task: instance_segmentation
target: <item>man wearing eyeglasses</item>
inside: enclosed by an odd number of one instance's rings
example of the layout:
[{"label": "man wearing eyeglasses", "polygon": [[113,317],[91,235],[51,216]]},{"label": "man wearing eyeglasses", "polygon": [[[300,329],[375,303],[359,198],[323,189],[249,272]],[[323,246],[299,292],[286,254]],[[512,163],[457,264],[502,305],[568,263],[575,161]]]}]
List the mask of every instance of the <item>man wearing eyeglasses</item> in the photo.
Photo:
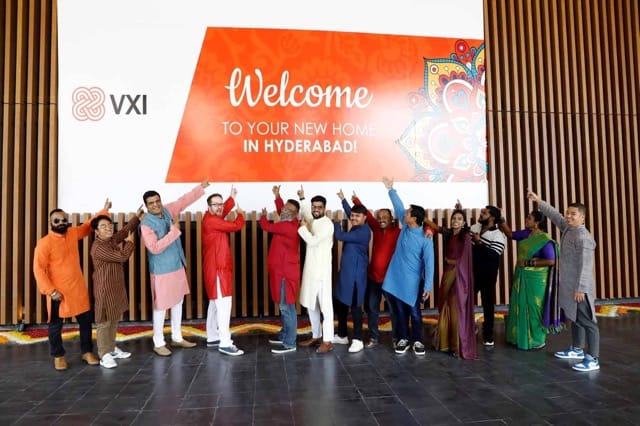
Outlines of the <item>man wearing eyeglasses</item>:
[{"label": "man wearing eyeglasses", "polygon": [[[99,365],[99,360],[93,352],[91,329],[92,318],[88,291],[80,265],[78,241],[90,235],[92,231],[90,219],[78,226],[71,226],[67,214],[61,209],[54,209],[49,213],[50,232],[38,241],[34,253],[33,269],[39,290],[43,294],[47,296],[48,326],[48,337],[52,356],[54,357],[54,368],[59,371],[68,369],[62,339],[63,318],[75,317],[79,326],[80,341],[82,360],[90,365]],[[107,199],[102,210],[94,216],[107,215],[112,203]]]},{"label": "man wearing eyeglasses", "polygon": [[[312,332],[311,338],[305,341],[300,342],[300,346],[318,346],[317,353],[327,353],[333,349],[334,326],[333,315],[332,284],[332,251],[334,231],[334,226],[330,218],[325,215],[326,201],[325,197],[317,195],[312,198],[310,203],[305,201],[304,190],[302,186],[298,191],[298,195],[301,202],[302,222],[298,232],[306,244],[306,254],[302,278],[300,297],[300,303],[308,309]],[[321,313],[325,320],[321,323]]]},{"label": "man wearing eyeglasses", "polygon": [[205,287],[209,300],[206,323],[207,347],[218,347],[218,351],[226,355],[235,356],[243,355],[244,351],[235,346],[231,337],[230,328],[233,288],[233,259],[230,249],[229,233],[239,231],[245,225],[244,212],[238,206],[236,218],[232,220],[225,219],[234,206],[237,189],[232,186],[231,193],[224,203],[221,195],[217,193],[210,195],[207,200],[208,208],[203,217],[202,226],[203,262]]},{"label": "man wearing eyeglasses", "polygon": [[125,281],[125,270],[124,265],[129,259],[135,248],[134,233],[138,228],[140,221],[145,215],[141,205],[137,212],[119,231],[114,233],[114,224],[110,216],[104,215],[98,216],[91,221],[91,226],[95,233],[95,238],[90,251],[92,261],[94,266],[93,277],[94,310],[96,326],[96,337],[100,366],[108,369],[117,367],[116,359],[125,359],[130,357],[131,353],[122,350],[115,345],[118,323],[123,313],[129,309],[129,305]]},{"label": "man wearing eyeglasses", "polygon": [[153,307],[153,332],[154,352],[160,356],[169,356],[173,353],[167,348],[163,332],[166,310],[171,309],[170,321],[171,325],[171,347],[191,348],[197,345],[183,338],[181,328],[183,297],[190,292],[185,269],[186,260],[180,239],[181,231],[179,225],[179,217],[181,212],[205,194],[204,189],[210,185],[207,179],[174,202],[164,205],[159,194],[155,191],[151,190],[144,193],[143,198],[148,214],[145,215],[140,227],[142,240],[147,250]]}]

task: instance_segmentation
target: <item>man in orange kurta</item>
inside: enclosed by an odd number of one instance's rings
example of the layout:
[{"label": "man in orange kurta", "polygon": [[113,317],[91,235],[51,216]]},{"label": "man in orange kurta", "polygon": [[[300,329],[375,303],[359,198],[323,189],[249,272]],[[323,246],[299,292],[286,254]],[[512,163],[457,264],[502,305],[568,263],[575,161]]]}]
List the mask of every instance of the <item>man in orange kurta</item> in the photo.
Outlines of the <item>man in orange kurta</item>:
[{"label": "man in orange kurta", "polygon": [[[48,336],[51,350],[51,354],[54,358],[54,368],[59,371],[69,368],[64,356],[65,352],[62,342],[62,336],[63,318],[76,317],[79,326],[82,360],[91,365],[99,365],[99,359],[92,353],[93,348],[91,332],[91,325],[92,321],[88,289],[84,279],[80,265],[78,241],[90,235],[92,231],[90,224],[91,220],[87,220],[81,226],[71,226],[66,213],[61,209],[54,209],[50,214],[50,232],[37,243],[34,254],[33,270],[40,292],[47,296],[48,321]],[[107,199],[103,209],[95,215],[107,214],[112,203]]]}]

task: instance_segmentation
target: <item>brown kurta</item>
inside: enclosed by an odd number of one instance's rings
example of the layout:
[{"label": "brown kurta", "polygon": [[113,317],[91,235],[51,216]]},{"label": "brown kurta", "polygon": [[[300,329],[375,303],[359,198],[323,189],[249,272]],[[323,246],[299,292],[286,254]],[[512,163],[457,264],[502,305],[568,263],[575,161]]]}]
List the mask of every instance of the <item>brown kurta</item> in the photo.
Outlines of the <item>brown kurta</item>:
[{"label": "brown kurta", "polygon": [[140,222],[137,217],[133,217],[123,228],[114,234],[110,240],[103,240],[96,238],[91,248],[91,255],[94,267],[93,275],[94,309],[96,323],[115,320],[119,320],[123,312],[128,310],[128,299],[125,286],[125,276],[123,264],[129,259],[135,247],[134,243],[130,241],[124,241],[129,232],[135,231]]}]

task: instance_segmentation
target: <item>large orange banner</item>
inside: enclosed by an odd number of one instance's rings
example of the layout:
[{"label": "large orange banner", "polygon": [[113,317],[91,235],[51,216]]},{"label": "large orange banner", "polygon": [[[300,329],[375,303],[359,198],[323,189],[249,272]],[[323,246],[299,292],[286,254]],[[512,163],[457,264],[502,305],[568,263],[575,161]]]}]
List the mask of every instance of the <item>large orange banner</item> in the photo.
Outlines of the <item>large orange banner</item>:
[{"label": "large orange banner", "polygon": [[205,176],[216,182],[349,181],[378,182],[383,174],[405,181],[452,182],[482,182],[486,180],[486,151],[484,71],[484,47],[481,40],[302,30],[227,28],[207,28],[167,175],[167,182],[198,182]]}]

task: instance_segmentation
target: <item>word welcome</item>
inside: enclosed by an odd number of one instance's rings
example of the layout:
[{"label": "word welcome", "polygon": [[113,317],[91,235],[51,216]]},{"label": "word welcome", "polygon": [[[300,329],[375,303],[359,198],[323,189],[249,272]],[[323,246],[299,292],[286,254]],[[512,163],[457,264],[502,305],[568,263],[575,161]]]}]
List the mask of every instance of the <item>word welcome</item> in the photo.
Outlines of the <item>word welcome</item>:
[{"label": "word welcome", "polygon": [[241,68],[235,68],[231,73],[228,85],[224,86],[229,91],[229,103],[236,108],[244,102],[250,107],[254,107],[261,102],[268,106],[317,107],[321,106],[328,107],[365,108],[369,106],[373,98],[366,87],[353,88],[328,85],[324,87],[315,83],[307,87],[299,84],[289,87],[289,71],[282,72],[279,84],[266,84],[263,80],[261,69],[254,69],[255,76],[249,75],[244,76]]}]

